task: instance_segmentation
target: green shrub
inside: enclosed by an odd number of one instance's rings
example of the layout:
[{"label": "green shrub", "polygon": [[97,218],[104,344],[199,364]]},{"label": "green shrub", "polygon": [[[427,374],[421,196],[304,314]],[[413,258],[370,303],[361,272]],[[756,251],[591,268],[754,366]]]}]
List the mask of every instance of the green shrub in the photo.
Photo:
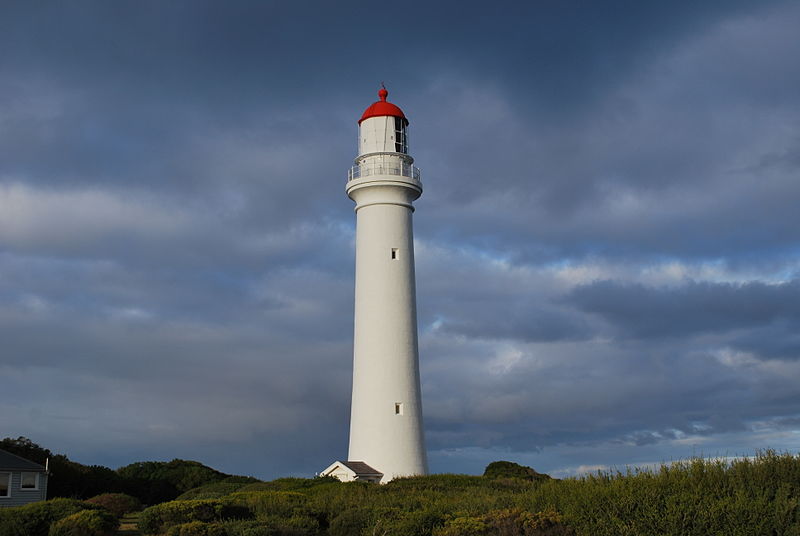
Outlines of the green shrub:
[{"label": "green shrub", "polygon": [[206,523],[198,521],[192,521],[194,522],[185,523],[171,527],[167,532],[167,536],[227,536],[227,532],[222,525],[215,523]]},{"label": "green shrub", "polygon": [[225,521],[223,525],[225,529],[227,536],[276,536],[277,531],[274,527],[266,526],[262,521],[246,520]]},{"label": "green shrub", "polygon": [[169,462],[139,462],[117,469],[117,474],[126,479],[152,481],[161,481],[169,483],[176,489],[179,494],[196,487],[225,479],[230,476],[195,461],[175,459]]},{"label": "green shrub", "polygon": [[227,536],[309,536],[320,534],[319,527],[313,519],[299,516],[294,518],[284,519],[278,518],[269,520],[229,521],[223,524]]},{"label": "green shrub", "polygon": [[441,527],[436,528],[433,532],[433,536],[487,536],[489,528],[483,520],[481,515],[477,517],[459,517],[449,520]]},{"label": "green shrub", "polygon": [[375,517],[370,509],[366,508],[352,508],[343,511],[331,521],[328,531],[331,536],[359,536],[365,528],[370,525]]},{"label": "green shrub", "polygon": [[489,527],[489,534],[496,534],[502,536],[571,536],[575,534],[574,530],[563,524],[562,516],[553,509],[549,509],[535,514],[518,508],[494,510],[487,513],[483,518],[484,523]]},{"label": "green shrub", "polygon": [[267,482],[257,482],[242,487],[239,491],[245,492],[254,491],[295,491],[308,490],[329,484],[342,484],[339,480],[333,477],[318,477],[309,479],[305,478],[290,477],[286,477]]},{"label": "green shrub", "polygon": [[486,480],[478,476],[457,474],[437,474],[431,475],[398,478],[380,487],[390,490],[423,491],[443,491],[461,489],[472,487],[486,487]]},{"label": "green shrub", "polygon": [[112,514],[103,510],[83,510],[63,518],[52,524],[49,531],[49,536],[111,536],[115,533],[119,523],[116,517]]},{"label": "green shrub", "polygon": [[393,536],[407,536],[430,535],[434,529],[438,528],[443,524],[445,516],[436,508],[426,508],[424,509],[402,512],[394,516],[379,516],[373,526],[373,532],[390,534]]},{"label": "green shrub", "polygon": [[239,491],[247,485],[259,483],[260,481],[251,477],[231,476],[220,481],[207,484],[191,489],[178,496],[176,500],[219,498],[232,493]]},{"label": "green shrub", "polygon": [[574,536],[574,530],[564,525],[561,516],[553,508],[536,514],[517,508],[507,509],[493,510],[482,516],[475,516],[457,517],[447,521],[444,526],[434,529],[432,536]]},{"label": "green shrub", "polygon": [[138,524],[140,530],[146,534],[158,534],[173,526],[188,523],[193,521],[214,522],[230,518],[246,517],[250,515],[247,509],[229,504],[219,499],[172,501],[153,506],[144,510],[140,516]]},{"label": "green shrub", "polygon": [[287,518],[274,518],[271,520],[267,520],[271,525],[277,529],[277,533],[281,536],[309,536],[319,533],[320,526],[317,520],[309,516],[303,515],[294,515]]},{"label": "green shrub", "polygon": [[106,493],[87,499],[86,502],[100,506],[119,518],[129,513],[138,511],[142,509],[142,505],[138,499],[129,495],[118,493]]},{"label": "green shrub", "polygon": [[289,517],[300,511],[307,501],[307,497],[301,493],[285,491],[253,491],[249,492],[239,492],[228,495],[225,499],[228,504],[246,508],[255,515],[259,519],[271,516],[285,517]]},{"label": "green shrub", "polygon": [[329,536],[357,536],[361,534],[395,534],[389,530],[403,515],[402,510],[396,507],[355,507],[341,511],[331,522],[328,530]]},{"label": "green shrub", "polygon": [[546,474],[539,473],[527,466],[523,466],[513,462],[505,461],[497,461],[489,464],[485,469],[483,476],[489,478],[517,478],[532,481],[543,481],[548,480],[552,477]]},{"label": "green shrub", "polygon": [[58,498],[53,500],[32,503],[23,506],[3,509],[0,518],[0,536],[46,536],[52,524],[61,519],[85,509],[99,509],[100,507],[72,499]]},{"label": "green shrub", "polygon": [[800,526],[800,510],[797,499],[800,494],[800,456],[765,451],[754,458],[733,461],[694,459],[663,466],[656,470],[631,470],[613,473],[607,472],[578,478],[541,483],[526,494],[515,499],[516,504],[533,512],[552,505],[562,513],[565,523],[582,535],[605,536],[658,534],[668,536],[705,536],[709,534],[724,534],[728,536],[750,536],[754,534],[788,535],[797,533]]}]

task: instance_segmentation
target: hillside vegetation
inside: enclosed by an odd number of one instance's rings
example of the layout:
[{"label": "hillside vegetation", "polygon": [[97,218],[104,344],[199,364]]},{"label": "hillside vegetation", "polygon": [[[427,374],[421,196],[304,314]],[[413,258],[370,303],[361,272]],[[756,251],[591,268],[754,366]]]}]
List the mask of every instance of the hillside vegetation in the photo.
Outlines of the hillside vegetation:
[{"label": "hillside vegetation", "polygon": [[149,508],[143,512],[141,529],[148,534],[244,536],[274,535],[387,536],[551,536],[576,534],[580,536],[713,535],[737,536],[770,535],[800,535],[800,457],[767,451],[753,458],[733,461],[695,459],[663,466],[653,471],[608,472],[558,481],[507,461],[487,472],[489,476],[439,475],[399,479],[384,485],[339,482],[328,479],[284,479],[261,483],[218,482],[188,492],[181,499]]},{"label": "hillside vegetation", "polygon": [[49,459],[48,496],[84,499],[104,493],[124,493],[135,497],[145,504],[155,504],[173,499],[187,490],[213,482],[224,480],[230,476],[197,462],[177,459],[167,462],[138,462],[115,470],[99,465],[88,466],[70,460],[66,455],[53,453],[24,437],[20,437],[16,439],[8,438],[0,440],[0,448],[42,465]]},{"label": "hillside vegetation", "polygon": [[[397,479],[385,485],[340,482],[329,478],[283,478],[264,483],[249,477],[229,476],[195,462],[141,462],[114,471],[103,492],[114,492],[121,481],[166,486],[173,494],[165,501],[152,502],[139,516],[141,534],[177,536],[642,536],[653,535],[800,536],[800,456],[766,450],[753,458],[730,461],[694,459],[649,470],[609,472],[558,480],[511,462],[494,462],[487,467],[483,476],[441,475]],[[107,493],[84,502],[72,499],[55,499],[18,508],[0,508],[0,536],[58,536],[62,534],[83,534],[90,526],[96,535],[113,534],[119,517],[139,506],[135,498]]]}]

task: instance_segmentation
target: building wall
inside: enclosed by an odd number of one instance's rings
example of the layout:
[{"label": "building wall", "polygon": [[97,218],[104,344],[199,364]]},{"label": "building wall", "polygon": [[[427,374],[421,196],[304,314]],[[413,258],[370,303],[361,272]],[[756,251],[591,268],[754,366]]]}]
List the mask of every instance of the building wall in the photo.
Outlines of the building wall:
[{"label": "building wall", "polygon": [[[11,507],[20,506],[34,502],[45,500],[47,491],[47,482],[48,476],[44,473],[39,473],[39,485],[37,490],[24,490],[20,488],[22,471],[11,471],[11,497],[0,497],[0,507]],[[10,471],[0,470],[0,472],[5,473]]]}]

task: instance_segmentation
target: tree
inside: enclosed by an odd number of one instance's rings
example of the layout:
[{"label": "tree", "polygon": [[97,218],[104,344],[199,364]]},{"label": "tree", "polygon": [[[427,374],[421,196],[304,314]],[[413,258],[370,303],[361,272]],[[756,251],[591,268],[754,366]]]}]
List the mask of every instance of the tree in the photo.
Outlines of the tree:
[{"label": "tree", "polygon": [[25,437],[21,436],[16,439],[8,438],[0,439],[0,449],[4,450],[33,462],[45,465],[47,458],[52,456],[51,451],[42,447]]},{"label": "tree", "polygon": [[533,481],[544,481],[552,479],[549,475],[536,472],[535,470],[530,467],[507,461],[497,461],[489,464],[485,470],[483,476],[490,478],[516,478]]}]

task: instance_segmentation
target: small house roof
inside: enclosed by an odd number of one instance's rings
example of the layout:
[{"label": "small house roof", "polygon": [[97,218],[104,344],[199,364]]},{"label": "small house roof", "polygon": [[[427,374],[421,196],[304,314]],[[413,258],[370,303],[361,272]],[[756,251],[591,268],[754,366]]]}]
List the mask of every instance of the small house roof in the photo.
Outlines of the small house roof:
[{"label": "small house roof", "polygon": [[351,473],[355,477],[382,477],[383,473],[375,469],[364,462],[360,461],[345,461],[337,460],[320,473],[321,476],[327,476],[332,474],[336,470],[341,467],[347,472]]},{"label": "small house roof", "polygon": [[341,463],[347,467],[358,475],[378,475],[382,476],[384,474],[370,466],[364,462],[360,461],[342,461]]},{"label": "small house roof", "polygon": [[43,472],[45,471],[45,467],[41,465],[6,451],[0,449],[0,470],[28,471]]}]

